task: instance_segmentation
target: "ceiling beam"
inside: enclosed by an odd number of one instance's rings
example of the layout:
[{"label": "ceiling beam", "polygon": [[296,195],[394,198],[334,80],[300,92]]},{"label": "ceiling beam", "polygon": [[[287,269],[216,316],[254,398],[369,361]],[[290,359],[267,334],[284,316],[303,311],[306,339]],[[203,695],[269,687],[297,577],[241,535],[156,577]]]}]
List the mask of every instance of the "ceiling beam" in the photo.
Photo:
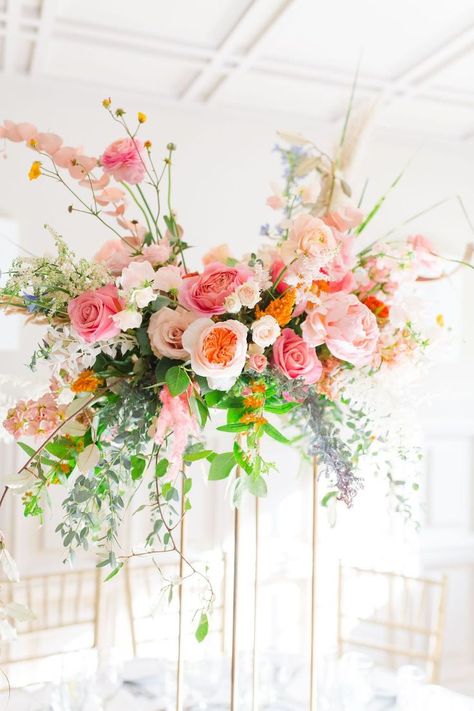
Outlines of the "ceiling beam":
[{"label": "ceiling beam", "polygon": [[258,55],[267,41],[270,32],[284,17],[296,2],[296,0],[283,0],[277,8],[266,21],[264,25],[259,31],[247,48],[245,53],[240,59],[232,71],[222,77],[207,95],[205,98],[206,103],[213,103],[218,97],[223,87],[250,68],[255,61]]},{"label": "ceiling beam", "polygon": [[45,69],[48,50],[48,45],[52,35],[58,4],[58,0],[42,0],[40,12],[40,20],[34,48],[30,66],[30,74],[34,77],[41,73]]}]

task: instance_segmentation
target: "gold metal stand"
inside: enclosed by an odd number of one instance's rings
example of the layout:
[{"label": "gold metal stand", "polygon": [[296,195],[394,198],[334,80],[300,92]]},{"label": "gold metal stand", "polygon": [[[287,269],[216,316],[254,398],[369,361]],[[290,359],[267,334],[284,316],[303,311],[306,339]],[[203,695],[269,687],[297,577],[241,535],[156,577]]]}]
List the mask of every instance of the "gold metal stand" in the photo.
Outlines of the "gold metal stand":
[{"label": "gold metal stand", "polygon": [[311,582],[311,619],[310,642],[310,702],[309,711],[317,711],[317,651],[316,647],[317,615],[317,555],[318,533],[318,465],[317,458],[313,456],[312,469],[312,559]]},{"label": "gold metal stand", "polygon": [[178,639],[177,662],[176,687],[176,711],[183,711],[184,698],[183,697],[183,674],[184,670],[183,649],[184,605],[184,586],[183,582],[184,568],[185,542],[185,496],[184,485],[185,479],[183,475],[182,479],[181,498],[180,540],[180,545],[181,553],[179,561],[179,576],[180,580],[178,596],[179,611],[178,616]]},{"label": "gold metal stand", "polygon": [[258,688],[259,684],[258,669],[258,632],[259,598],[259,577],[260,555],[260,550],[259,510],[259,498],[255,496],[255,552],[254,575],[254,605],[253,628],[252,674],[252,711],[258,711]]},{"label": "gold metal stand", "polygon": [[[234,516],[234,542],[233,583],[232,606],[232,639],[231,662],[231,682],[230,705],[230,711],[237,711],[238,705],[238,679],[237,670],[238,640],[238,599],[239,577],[240,531],[240,511],[236,506]],[[241,473],[238,468],[236,476],[238,480]]]}]

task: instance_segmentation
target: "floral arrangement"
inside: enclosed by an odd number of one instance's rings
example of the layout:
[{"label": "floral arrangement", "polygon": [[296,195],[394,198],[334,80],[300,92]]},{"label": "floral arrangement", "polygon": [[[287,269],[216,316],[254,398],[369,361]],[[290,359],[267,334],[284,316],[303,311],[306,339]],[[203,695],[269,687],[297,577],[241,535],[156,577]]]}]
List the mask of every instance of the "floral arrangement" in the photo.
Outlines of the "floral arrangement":
[{"label": "floral arrangement", "polygon": [[[264,497],[274,463],[264,460],[259,446],[263,436],[304,448],[317,459],[328,478],[328,496],[350,504],[362,483],[357,462],[377,441],[365,412],[351,405],[347,385],[393,369],[402,362],[419,360],[428,344],[403,301],[418,280],[439,277],[443,269],[429,239],[418,234],[396,242],[377,241],[364,247],[363,234],[385,198],[365,215],[351,200],[351,190],[345,178],[344,151],[340,146],[335,160],[302,137],[281,135],[286,147],[278,148],[284,167],[284,184],[266,200],[279,216],[274,227],[264,226],[262,245],[255,253],[236,258],[224,244],[208,253],[200,270],[188,267],[187,245],[172,202],[172,172],[175,144],[168,144],[165,159],[156,164],[151,142],[138,137],[147,117],[140,112],[131,127],[125,112],[106,99],[102,105],[124,134],[95,158],[28,123],[3,123],[0,138],[26,145],[35,155],[28,175],[31,181],[47,178],[62,184],[72,197],[68,212],[91,215],[113,234],[90,260],[76,258],[62,238],[52,232],[57,256],[16,258],[0,293],[1,308],[47,325],[44,338],[33,357],[32,367],[45,360],[50,372],[49,389],[38,399],[22,400],[8,411],[3,427],[16,439],[29,458],[7,485],[21,492],[25,515],[42,517],[51,485],[65,486],[64,518],[57,528],[70,555],[93,541],[101,547],[99,566],[112,568],[108,578],[116,574],[129,556],[118,554],[117,537],[125,507],[143,481],[148,485],[150,528],[144,551],[180,551],[173,531],[190,506],[192,481],[188,465],[197,460],[208,462],[210,480],[232,479],[232,501],[237,506],[245,493]],[[225,452],[215,452],[206,445],[205,430],[213,407],[226,412],[226,423],[216,428],[232,436]],[[199,618],[198,639],[204,638],[213,597],[211,586]],[[277,416],[290,426],[286,436],[271,422]],[[433,326],[443,328],[442,315]]]}]

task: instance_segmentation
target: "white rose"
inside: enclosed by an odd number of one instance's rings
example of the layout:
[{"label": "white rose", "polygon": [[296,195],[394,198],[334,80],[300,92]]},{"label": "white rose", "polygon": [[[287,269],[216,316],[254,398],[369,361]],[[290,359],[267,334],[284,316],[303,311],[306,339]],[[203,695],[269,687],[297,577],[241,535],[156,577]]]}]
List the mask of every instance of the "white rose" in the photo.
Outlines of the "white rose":
[{"label": "white rose", "polygon": [[249,280],[237,288],[237,294],[239,298],[242,305],[246,307],[252,308],[256,306],[260,299],[260,291],[259,286],[254,280]]},{"label": "white rose", "polygon": [[142,319],[142,315],[138,311],[131,309],[125,309],[112,316],[113,321],[120,326],[121,331],[126,331],[133,328],[137,328],[141,325]]},{"label": "white rose", "polygon": [[263,348],[272,345],[276,340],[280,334],[281,330],[279,324],[273,316],[269,315],[265,315],[253,323],[251,327],[252,333],[252,338],[254,343]]},{"label": "white rose", "polygon": [[133,300],[138,308],[144,308],[151,302],[155,299],[155,294],[152,287],[146,287],[139,289],[135,290],[133,294]]},{"label": "white rose", "polygon": [[226,297],[224,303],[224,307],[228,313],[237,313],[242,309],[242,304],[236,292],[235,292]]}]

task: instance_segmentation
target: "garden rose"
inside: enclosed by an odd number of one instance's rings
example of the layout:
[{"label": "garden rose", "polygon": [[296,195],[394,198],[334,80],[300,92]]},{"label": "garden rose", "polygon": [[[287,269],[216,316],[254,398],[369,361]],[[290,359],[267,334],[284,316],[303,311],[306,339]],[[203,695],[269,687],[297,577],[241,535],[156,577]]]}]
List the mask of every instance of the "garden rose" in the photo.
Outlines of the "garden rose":
[{"label": "garden rose", "polygon": [[268,362],[267,357],[263,354],[256,353],[252,353],[249,357],[247,365],[248,369],[252,370],[258,373],[264,372],[267,366]]},{"label": "garden rose", "polygon": [[137,139],[125,138],[115,141],[106,148],[100,160],[104,172],[110,174],[119,182],[123,181],[132,184],[140,183],[144,178],[146,171],[144,162],[145,158],[145,154],[143,142]]},{"label": "garden rose", "polygon": [[112,283],[98,289],[88,291],[71,300],[68,305],[68,313],[73,327],[77,334],[89,343],[114,337],[120,333],[120,325],[113,321],[113,316],[124,309],[124,303],[119,297],[117,288]]},{"label": "garden rose", "polygon": [[191,366],[194,372],[207,378],[210,387],[222,390],[230,389],[244,368],[247,351],[247,328],[239,322],[231,319],[224,322],[216,323],[208,318],[199,318],[187,328],[182,337],[183,347],[190,353],[191,361]]},{"label": "garden rose", "polygon": [[303,337],[307,343],[313,346],[317,346],[325,343],[334,356],[355,366],[360,367],[370,363],[377,347],[379,336],[379,331],[375,315],[354,295],[339,292],[330,295],[322,300],[320,305],[311,310],[302,326]]},{"label": "garden rose", "polygon": [[249,279],[252,273],[248,267],[242,266],[229,267],[223,264],[216,262],[207,266],[201,275],[191,276],[184,278],[178,296],[180,303],[187,308],[201,315],[206,316],[225,313],[225,299],[242,284]]},{"label": "garden rose", "polygon": [[182,337],[184,332],[195,318],[195,316],[179,307],[175,310],[165,307],[151,316],[148,328],[148,335],[150,340],[150,344],[154,354],[160,358],[165,357],[178,360],[187,360],[189,356],[188,352],[183,348]]},{"label": "garden rose", "polygon": [[309,346],[302,338],[289,328],[285,328],[273,345],[272,364],[288,378],[291,379],[302,378],[306,384],[310,385],[316,382],[321,377],[322,371],[322,366],[313,347]]},{"label": "garden rose", "polygon": [[282,254],[287,261],[295,258],[295,256],[305,256],[311,258],[317,258],[324,252],[336,249],[337,243],[331,228],[320,219],[307,214],[300,214],[292,223],[290,229],[288,239],[282,243],[281,250]]},{"label": "garden rose", "polygon": [[252,339],[254,343],[263,348],[272,345],[280,334],[280,326],[274,317],[270,315],[266,315],[253,323],[251,327],[252,333]]},{"label": "garden rose", "polygon": [[240,300],[241,304],[245,307],[252,308],[256,306],[260,299],[260,289],[258,284],[254,280],[250,279],[237,288],[237,294]]}]

